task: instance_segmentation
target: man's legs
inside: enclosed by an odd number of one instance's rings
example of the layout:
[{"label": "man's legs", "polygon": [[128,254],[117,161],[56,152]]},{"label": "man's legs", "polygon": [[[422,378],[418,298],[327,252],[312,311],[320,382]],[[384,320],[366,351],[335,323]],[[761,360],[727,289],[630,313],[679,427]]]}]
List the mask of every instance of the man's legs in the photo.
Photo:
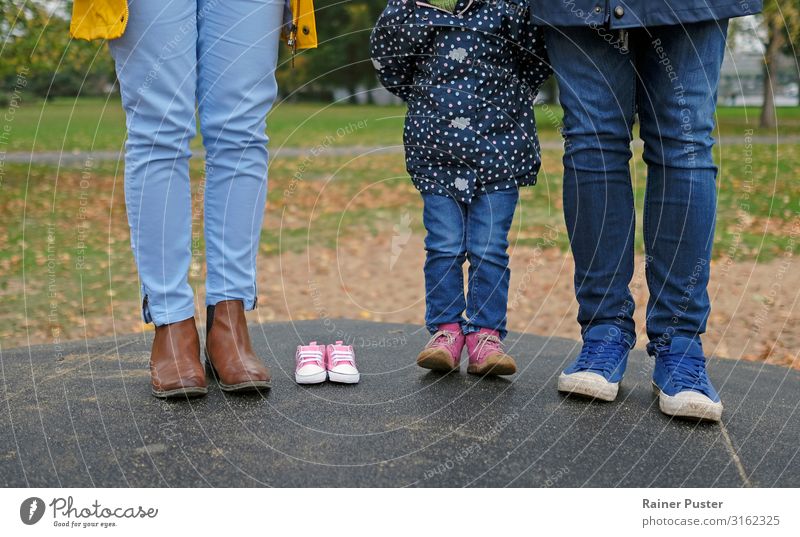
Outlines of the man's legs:
[{"label": "man's legs", "polygon": [[645,247],[648,256],[647,278],[650,294],[647,310],[647,330],[650,341],[667,343],[672,336],[695,338],[704,332],[710,307],[707,289],[716,211],[716,168],[712,156],[714,119],[719,74],[726,41],[726,22],[713,21],[682,26],[659,27],[637,35],[635,46],[641,79],[637,102],[641,123],[641,136],[645,143],[644,158],[648,168],[644,218]]},{"label": "man's legs", "polygon": [[565,218],[575,262],[575,288],[579,306],[578,320],[584,333],[594,325],[614,325],[631,335],[635,332],[633,317],[634,304],[628,286],[633,274],[633,254],[635,219],[629,162],[631,157],[631,128],[634,116],[636,75],[631,56],[605,40],[590,28],[547,28],[545,34],[548,51],[560,91],[560,100],[564,110],[564,133],[565,140],[563,197]]},{"label": "man's legs", "polygon": [[714,231],[716,200],[716,168],[712,159],[714,117],[720,68],[725,47],[727,22],[712,21],[681,26],[652,28],[649,35],[639,34],[635,43],[641,72],[638,101],[648,174],[644,216],[645,244],[648,255],[647,278],[650,295],[647,313],[648,350],[655,358],[653,381],[658,388],[660,409],[668,415],[713,420],[720,420],[723,408],[718,394],[707,376],[705,358],[700,339],[705,328],[710,306],[707,288]]},{"label": "man's legs", "polygon": [[628,287],[633,275],[635,215],[629,163],[631,156],[631,130],[635,109],[636,72],[631,54],[614,43],[607,43],[601,35],[589,28],[547,28],[545,34],[549,55],[559,86],[561,103],[564,109],[564,133],[565,141],[563,197],[565,217],[575,263],[575,288],[579,308],[578,317],[584,342],[579,356],[564,369],[558,380],[558,391],[611,401],[615,399],[626,367],[628,353],[635,339],[635,329],[633,319],[634,302]]}]

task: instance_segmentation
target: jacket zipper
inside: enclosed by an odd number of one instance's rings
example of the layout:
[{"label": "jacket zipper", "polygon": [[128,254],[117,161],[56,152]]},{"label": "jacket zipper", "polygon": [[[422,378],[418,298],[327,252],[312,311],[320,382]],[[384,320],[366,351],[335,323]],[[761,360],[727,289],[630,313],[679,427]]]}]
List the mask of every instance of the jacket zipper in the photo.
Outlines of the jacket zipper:
[{"label": "jacket zipper", "polygon": [[295,59],[297,48],[297,36],[299,17],[298,13],[300,10],[299,1],[297,2],[297,6],[296,10],[292,5],[291,0],[289,4],[292,15],[292,21],[287,41],[287,45],[291,48],[291,68],[295,68]]},{"label": "jacket zipper", "polygon": [[129,21],[129,10],[128,3],[126,0],[124,10],[125,26],[127,29],[127,25]]},{"label": "jacket zipper", "polygon": [[287,42],[291,49],[291,67],[294,68],[295,66],[295,58],[297,47],[297,25],[295,20],[293,20],[289,35]]}]

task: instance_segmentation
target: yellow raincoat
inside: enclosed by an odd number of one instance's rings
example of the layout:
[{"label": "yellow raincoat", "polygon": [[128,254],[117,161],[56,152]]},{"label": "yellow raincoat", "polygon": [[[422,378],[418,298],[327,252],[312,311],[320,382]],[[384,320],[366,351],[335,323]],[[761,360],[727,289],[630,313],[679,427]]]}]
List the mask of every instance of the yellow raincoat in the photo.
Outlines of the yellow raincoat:
[{"label": "yellow raincoat", "polygon": [[[121,37],[125,30],[129,16],[127,0],[74,0],[72,16],[70,27],[70,33],[73,38],[89,40],[98,39],[113,39]],[[293,17],[293,26],[282,31],[282,37],[287,44],[297,49],[317,48],[317,35],[316,31],[313,0],[290,0]]]}]

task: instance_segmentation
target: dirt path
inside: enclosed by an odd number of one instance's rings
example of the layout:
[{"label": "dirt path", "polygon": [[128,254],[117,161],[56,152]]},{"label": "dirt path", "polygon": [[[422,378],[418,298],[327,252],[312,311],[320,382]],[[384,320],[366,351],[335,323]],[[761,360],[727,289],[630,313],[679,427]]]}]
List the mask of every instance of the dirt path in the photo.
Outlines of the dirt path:
[{"label": "dirt path", "polygon": [[[259,308],[247,315],[252,322],[344,318],[422,324],[424,316],[424,294],[422,268],[424,257],[422,233],[414,233],[399,240],[396,232],[390,229],[374,235],[339,241],[336,249],[313,249],[313,257],[305,253],[285,253],[279,256],[261,256],[259,270]],[[800,369],[800,271],[791,257],[784,256],[767,263],[717,261],[713,263],[710,290],[713,307],[704,344],[707,352],[720,356],[792,366]],[[513,249],[511,259],[512,275],[509,300],[509,330],[579,339],[572,283],[573,271],[571,256],[553,248],[541,250],[526,246]],[[139,304],[131,301],[115,301],[106,315],[71,318],[80,326],[70,332],[68,339],[79,337],[91,338],[153,329],[139,321]],[[635,314],[639,335],[638,348],[644,348],[644,309],[648,295],[644,281],[643,260],[639,258],[631,288],[638,306]],[[37,326],[4,342],[4,348],[51,340],[48,327]],[[201,288],[197,297],[198,311],[202,317],[203,292]]]},{"label": "dirt path", "polygon": [[[339,250],[315,252],[313,259],[304,254],[288,254],[265,263],[260,275],[260,288],[264,296],[256,316],[262,321],[343,317],[392,322],[422,323],[424,308],[422,267],[424,256],[422,236],[412,236],[393,264],[392,233],[385,233],[361,242],[340,245]],[[788,257],[763,264],[716,262],[712,265],[712,281],[710,286],[713,308],[704,344],[707,351],[716,355],[800,367],[798,352],[800,345],[800,273]],[[512,276],[509,297],[509,326],[511,330],[578,339],[577,310],[572,284],[573,270],[571,256],[556,249],[539,250],[525,246],[512,252]],[[631,289],[638,305],[635,316],[639,333],[638,348],[645,347],[644,311],[648,295],[644,279],[643,260],[639,258]]]}]

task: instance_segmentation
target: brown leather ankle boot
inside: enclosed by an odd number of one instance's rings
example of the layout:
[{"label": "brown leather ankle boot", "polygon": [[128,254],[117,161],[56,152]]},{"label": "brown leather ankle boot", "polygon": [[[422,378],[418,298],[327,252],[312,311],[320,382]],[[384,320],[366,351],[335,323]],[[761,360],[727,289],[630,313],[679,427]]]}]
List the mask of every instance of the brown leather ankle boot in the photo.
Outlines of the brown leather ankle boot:
[{"label": "brown leather ankle boot", "polygon": [[207,394],[206,375],[200,359],[200,346],[194,318],[156,327],[151,353],[150,362],[151,382],[153,395],[160,398],[189,397],[199,396]]},{"label": "brown leather ankle boot", "polygon": [[271,377],[268,369],[253,351],[247,326],[243,303],[241,300],[227,300],[207,308],[206,356],[213,372],[222,390],[232,392],[269,389]]}]

